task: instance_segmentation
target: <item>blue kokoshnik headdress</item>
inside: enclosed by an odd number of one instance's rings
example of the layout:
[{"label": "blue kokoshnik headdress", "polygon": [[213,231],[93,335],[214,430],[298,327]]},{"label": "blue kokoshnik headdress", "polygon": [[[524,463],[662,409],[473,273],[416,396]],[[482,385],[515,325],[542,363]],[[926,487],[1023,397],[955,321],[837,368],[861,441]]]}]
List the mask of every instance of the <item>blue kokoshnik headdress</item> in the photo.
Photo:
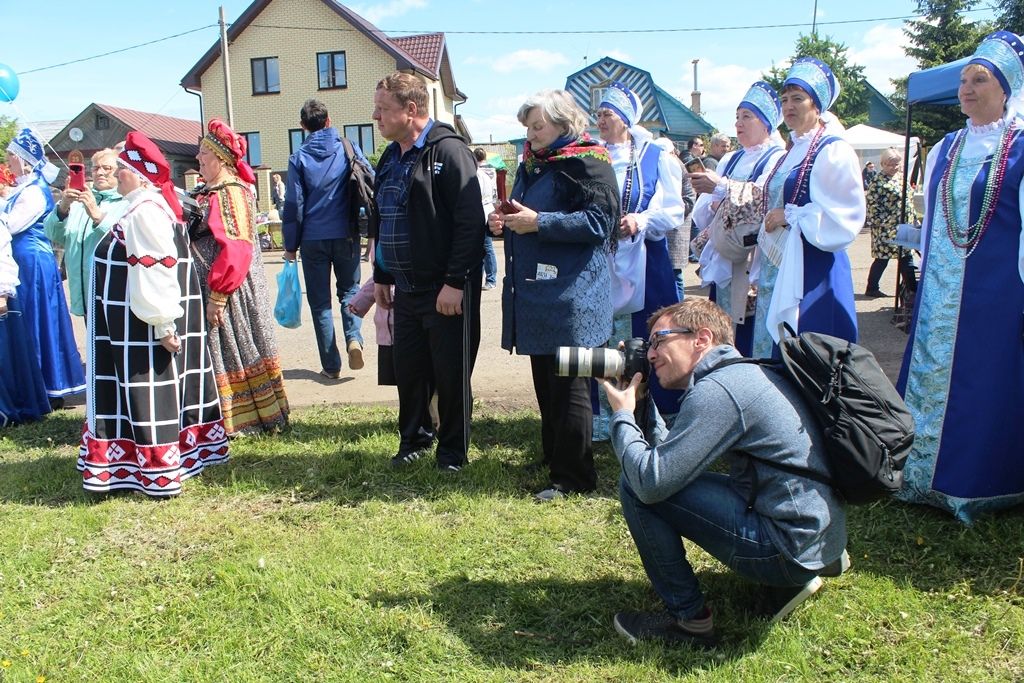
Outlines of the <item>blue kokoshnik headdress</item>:
[{"label": "blue kokoshnik headdress", "polygon": [[1009,31],[1001,30],[988,35],[980,44],[969,61],[969,64],[979,64],[989,69],[995,76],[1008,98],[1020,93],[1024,87],[1024,40],[1019,36]]},{"label": "blue kokoshnik headdress", "polygon": [[783,90],[786,86],[795,85],[806,91],[814,102],[819,112],[823,113],[828,110],[834,105],[840,94],[841,88],[830,67],[822,61],[812,57],[802,57],[794,61],[783,84]]},{"label": "blue kokoshnik headdress", "polygon": [[642,108],[638,96],[621,83],[616,81],[610,84],[606,89],[598,108],[606,108],[616,113],[623,121],[627,128],[633,128],[638,122]]},{"label": "blue kokoshnik headdress", "polygon": [[47,182],[51,183],[56,180],[59,170],[47,160],[43,148],[43,142],[30,128],[24,128],[9,142],[6,152],[17,156],[28,164],[32,171],[38,171]]},{"label": "blue kokoshnik headdress", "polygon": [[758,81],[751,85],[737,108],[744,108],[752,112],[765,126],[770,133],[777,128],[781,119],[781,103],[778,95],[771,85],[764,81]]}]

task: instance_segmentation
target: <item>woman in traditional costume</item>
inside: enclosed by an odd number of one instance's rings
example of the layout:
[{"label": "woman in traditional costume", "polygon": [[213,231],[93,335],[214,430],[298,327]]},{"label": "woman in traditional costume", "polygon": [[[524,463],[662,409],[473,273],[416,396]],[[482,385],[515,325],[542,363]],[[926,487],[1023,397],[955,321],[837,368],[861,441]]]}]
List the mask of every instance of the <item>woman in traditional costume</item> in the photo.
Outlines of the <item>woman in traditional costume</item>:
[{"label": "woman in traditional costume", "polygon": [[277,432],[287,424],[289,410],[269,302],[271,298],[266,281],[260,247],[254,231],[255,198],[250,187],[257,181],[245,160],[246,140],[219,119],[211,119],[197,155],[200,173],[206,182],[196,194],[201,216],[190,228],[191,248],[202,289],[209,331],[208,342],[214,367],[225,427],[229,436],[247,433]]},{"label": "woman in traditional costume", "polygon": [[520,107],[517,118],[526,128],[527,140],[511,196],[514,213],[492,212],[487,219],[493,235],[501,234],[504,227],[506,264],[502,294],[502,348],[530,357],[534,386],[541,416],[542,464],[550,469],[551,484],[535,496],[541,502],[596,489],[596,471],[593,458],[590,382],[589,378],[556,376],[556,350],[560,346],[601,346],[611,335],[612,305],[606,250],[619,221],[619,191],[606,149],[585,134],[586,118],[569,93],[559,90],[544,90],[532,96]]},{"label": "woman in traditional costume", "polygon": [[[0,228],[0,362],[4,366],[0,375],[0,427],[34,420],[49,412],[50,408],[42,375],[34,350],[25,331],[23,316],[16,296],[19,283],[17,262],[13,259],[10,233]],[[6,180],[0,168],[0,184]]]},{"label": "woman in traditional costume", "polygon": [[961,73],[958,98],[968,126],[947,135],[928,155],[925,177],[924,257],[913,322],[898,385],[916,423],[915,440],[904,471],[903,500],[928,504],[948,511],[967,524],[982,513],[1024,502],[1024,422],[1020,418],[1024,404],[1024,135],[1024,40],[1011,32],[999,31],[985,38]]},{"label": "woman in traditional costume", "polygon": [[169,165],[155,144],[140,132],[130,132],[118,160],[118,191],[129,204],[124,214],[97,246],[92,274],[87,321],[89,335],[87,413],[78,463],[86,490],[103,493],[118,489],[136,490],[151,496],[172,496],[180,493],[182,481],[228,458],[228,447],[206,335],[202,295],[193,265],[179,202],[169,178]]},{"label": "woman in traditional costume", "polygon": [[[690,174],[690,180],[700,195],[694,207],[693,220],[700,231],[708,230],[719,207],[738,183],[754,183],[759,189],[757,193],[750,193],[753,202],[760,200],[760,184],[785,153],[780,137],[773,135],[781,119],[781,107],[778,95],[768,82],[757,81],[750,87],[737,108],[735,127],[740,148],[723,156],[715,171]],[[753,337],[753,316],[747,317],[746,312],[753,253],[749,253],[741,262],[734,262],[715,247],[715,243],[709,239],[700,253],[700,272],[703,286],[711,286],[711,298],[734,320],[736,348],[745,356],[751,356]]]},{"label": "woman in traditional costume", "polygon": [[44,218],[53,209],[54,201],[48,184],[57,178],[57,169],[46,161],[42,141],[26,127],[14,137],[8,146],[8,162],[17,179],[16,185],[0,211],[0,229],[8,232],[12,239],[13,256],[18,266],[17,296],[29,345],[41,370],[48,397],[54,405],[62,404],[64,397],[85,391],[85,379],[55,254],[44,229]]},{"label": "woman in traditional costume", "polygon": [[780,97],[783,118],[791,132],[792,147],[770,172],[764,183],[765,218],[758,239],[758,292],[752,356],[762,358],[778,356],[777,344],[784,323],[797,332],[815,331],[855,342],[858,334],[850,262],[846,250],[863,227],[865,215],[865,197],[858,158],[852,147],[837,135],[844,129],[828,111],[839,97],[840,87],[829,66],[814,58],[806,57],[796,60],[788,72]]},{"label": "woman in traditional costume", "polygon": [[[638,123],[642,109],[638,96],[621,83],[613,82],[607,88],[596,113],[598,131],[607,148],[618,183],[621,215],[617,229],[615,249],[608,254],[612,284],[613,332],[608,344],[612,349],[628,338],[647,336],[647,320],[654,311],[680,300],[665,235],[684,224],[685,210],[682,198],[682,168],[678,160],[655,143],[651,134]],[[680,392],[663,389],[653,375],[648,389],[663,416],[677,413]],[[601,410],[595,421],[594,434],[596,440],[606,440],[610,412],[601,389]]]}]

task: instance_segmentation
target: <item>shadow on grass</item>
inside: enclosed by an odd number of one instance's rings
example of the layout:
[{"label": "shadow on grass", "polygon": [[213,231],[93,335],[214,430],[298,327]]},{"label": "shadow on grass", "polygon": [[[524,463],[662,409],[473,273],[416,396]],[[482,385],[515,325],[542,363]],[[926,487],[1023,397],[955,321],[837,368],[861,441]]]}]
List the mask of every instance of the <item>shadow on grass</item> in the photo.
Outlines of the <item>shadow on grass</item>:
[{"label": "shadow on grass", "polygon": [[[617,578],[602,578],[579,581],[555,578],[514,583],[487,579],[475,579],[462,575],[439,583],[429,592],[421,594],[398,594],[381,592],[368,597],[371,602],[382,609],[419,609],[426,604],[484,665],[518,669],[535,667],[538,661],[548,665],[564,665],[579,661],[594,663],[626,659],[653,662],[668,673],[680,675],[696,667],[719,665],[725,660],[738,658],[758,647],[771,629],[766,621],[736,616],[731,609],[716,610],[716,620],[723,638],[720,646],[712,652],[690,647],[644,643],[636,650],[615,632],[612,621],[616,610],[658,610],[661,604],[654,602],[647,581],[623,581]],[[700,577],[710,594],[727,589],[728,579],[717,573]]]}]

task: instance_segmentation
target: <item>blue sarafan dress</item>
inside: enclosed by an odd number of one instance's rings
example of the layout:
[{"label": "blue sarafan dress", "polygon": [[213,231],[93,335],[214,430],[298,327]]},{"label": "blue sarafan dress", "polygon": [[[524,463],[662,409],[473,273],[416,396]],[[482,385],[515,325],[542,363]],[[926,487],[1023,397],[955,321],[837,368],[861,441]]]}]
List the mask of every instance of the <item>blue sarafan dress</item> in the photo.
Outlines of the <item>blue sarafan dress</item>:
[{"label": "blue sarafan dress", "polygon": [[[972,251],[954,244],[950,237],[941,189],[944,175],[951,173],[950,201],[956,229],[978,222],[988,179],[996,170],[993,155],[1008,125],[1003,121],[950,133],[929,157],[926,178],[925,254],[912,327],[898,384],[916,423],[916,438],[904,471],[905,487],[900,495],[904,500],[932,505],[948,511],[967,524],[981,513],[1024,502],[1024,343],[1024,133],[1024,120],[1018,118],[992,220]],[[963,148],[955,168],[950,169],[957,136],[963,136]]]},{"label": "blue sarafan dress", "polygon": [[0,427],[35,420],[50,411],[42,375],[26,333],[20,303],[15,295],[18,282],[18,269],[12,255],[9,232],[0,227],[0,296],[7,297],[7,312],[0,317],[0,409]]},{"label": "blue sarafan dress", "polygon": [[[36,357],[35,363],[40,367],[48,397],[57,398],[85,391],[84,373],[74,336],[68,307],[54,252],[43,228],[44,217],[53,209],[54,203],[46,182],[39,173],[34,172],[24,177],[0,212],[0,224],[11,233],[14,259],[18,266],[20,283],[17,288],[17,297],[28,342]],[[41,208],[27,214],[17,209],[21,201],[32,202]]]}]

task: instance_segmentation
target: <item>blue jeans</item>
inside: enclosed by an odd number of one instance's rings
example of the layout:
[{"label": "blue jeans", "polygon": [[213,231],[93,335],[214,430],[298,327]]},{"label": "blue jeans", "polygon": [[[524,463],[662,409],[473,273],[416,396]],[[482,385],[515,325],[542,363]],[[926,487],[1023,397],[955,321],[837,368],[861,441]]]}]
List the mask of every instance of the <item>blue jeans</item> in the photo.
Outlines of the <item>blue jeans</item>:
[{"label": "blue jeans", "polygon": [[799,586],[811,580],[818,572],[806,569],[792,562],[780,553],[767,533],[770,522],[755,511],[748,511],[746,501],[731,488],[727,474],[705,472],[676,494],[661,502],[646,505],[637,498],[624,479],[620,481],[620,495],[623,513],[649,579],[670,613],[678,619],[689,619],[700,613],[705,605],[697,577],[687,559],[683,538],[688,539],[745,578],[759,584],[775,586]]},{"label": "blue jeans", "polygon": [[673,269],[673,274],[674,274],[676,290],[681,303],[685,298],[685,284],[683,270],[681,269]]},{"label": "blue jeans", "polygon": [[341,368],[341,358],[336,340],[330,289],[332,268],[336,279],[336,292],[340,307],[340,311],[345,342],[356,341],[362,346],[363,340],[361,333],[362,318],[347,311],[348,302],[359,290],[361,246],[358,239],[339,238],[327,240],[304,240],[300,247],[307,302],[310,308],[322,368],[329,372],[338,372]]},{"label": "blue jeans", "polygon": [[496,285],[497,273],[497,263],[491,235],[487,234],[484,241],[484,254],[483,267],[485,275],[485,284],[490,285]]}]

